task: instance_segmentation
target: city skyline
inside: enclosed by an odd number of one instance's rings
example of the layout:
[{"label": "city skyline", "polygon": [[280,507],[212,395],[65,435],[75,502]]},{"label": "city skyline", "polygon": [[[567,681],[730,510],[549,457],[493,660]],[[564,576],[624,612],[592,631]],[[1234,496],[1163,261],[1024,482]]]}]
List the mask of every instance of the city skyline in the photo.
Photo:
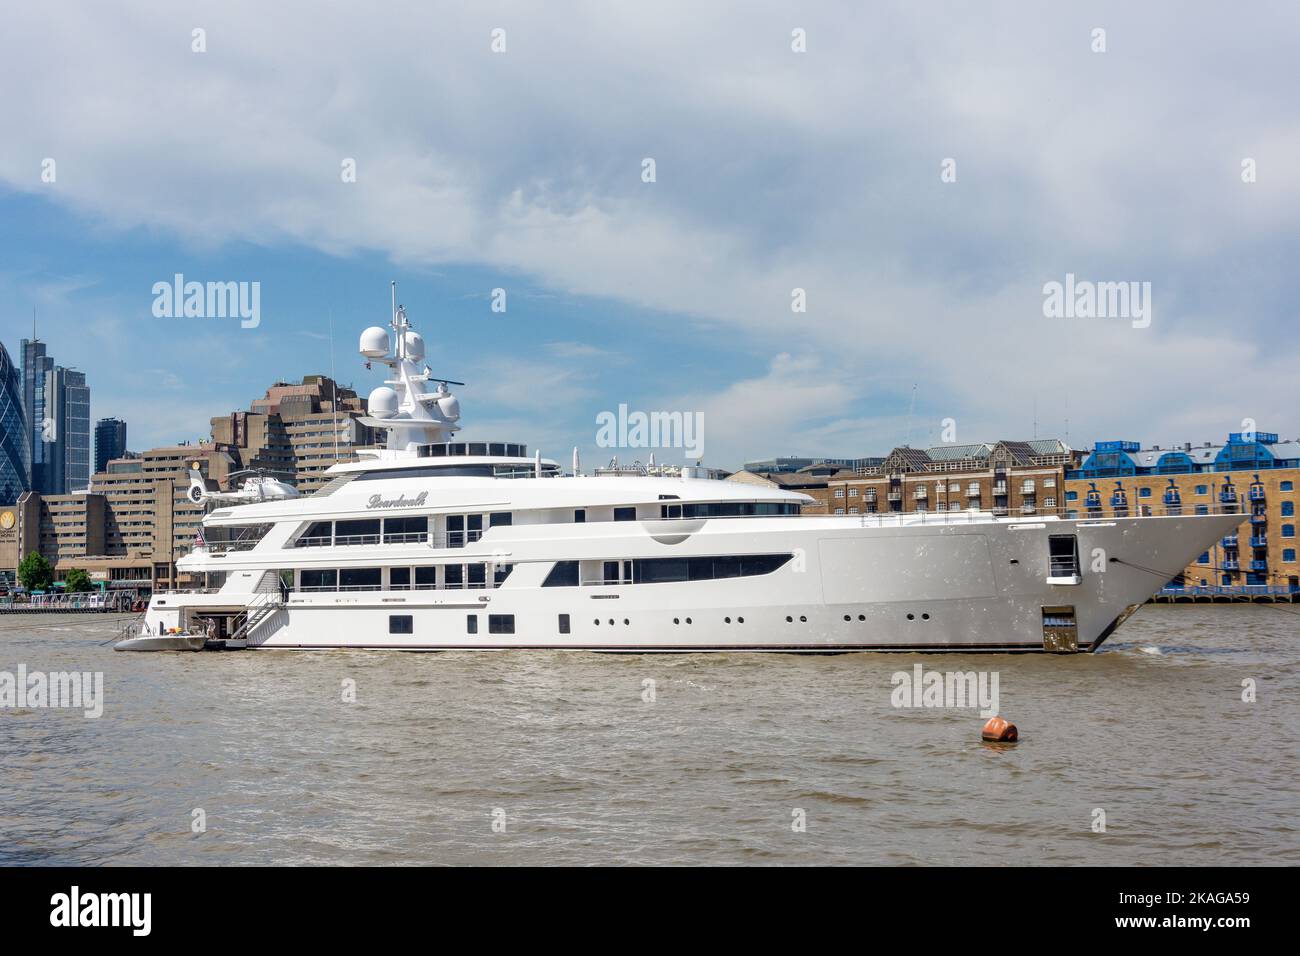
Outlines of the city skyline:
[{"label": "city skyline", "polygon": [[[867,448],[829,449],[807,448],[808,454],[794,454],[785,449],[761,448],[743,450],[738,460],[719,465],[734,472],[751,465],[787,458],[799,458],[811,463],[863,461],[885,455],[893,448],[908,447],[920,449],[994,443],[1009,436],[985,434],[957,440],[953,423],[938,422],[929,427],[933,441],[903,440],[890,445],[878,445]],[[1204,447],[1219,444],[1221,439],[1208,424],[1199,433],[1172,439],[1154,439],[1149,436],[1149,426],[1130,427],[1118,434],[1103,434],[1098,438],[1080,443],[1068,441],[1063,434],[1049,434],[1040,426],[1036,434],[1014,433],[1009,437],[1014,440],[1058,440],[1079,451],[1092,450],[1099,442],[1134,441],[1143,449],[1174,449],[1185,446]],[[210,418],[238,411],[248,411],[272,385],[285,383],[296,384],[313,377],[329,377],[328,373],[317,370],[265,383],[256,394],[227,408],[209,409],[200,424],[169,438],[137,445],[141,449],[177,447],[190,443],[213,441]],[[627,460],[652,454],[663,460],[665,450],[671,456],[675,449],[647,448],[610,448],[608,454]],[[107,422],[127,423],[114,415],[102,416],[93,410],[88,419],[94,422],[92,433],[97,436],[99,427]],[[603,462],[598,448],[592,458],[593,446],[579,445],[584,462],[594,467]],[[1251,431],[1257,427],[1252,420],[1246,419],[1237,423],[1229,423],[1230,431]],[[98,443],[92,442],[90,446],[96,466],[88,470],[88,476],[100,471]],[[567,460],[566,449],[558,448],[547,452],[548,457]],[[1300,429],[1288,433],[1284,427],[1280,434],[1283,440],[1300,439]],[[134,433],[150,433],[147,419]],[[1086,422],[1075,422],[1076,426],[1093,432]],[[38,338],[39,345],[50,346],[49,342]],[[63,371],[87,372],[58,366]],[[1264,422],[1265,426],[1276,427],[1276,423]],[[913,435],[919,435],[919,428],[913,428]],[[129,453],[124,444],[120,453]],[[352,387],[340,381],[340,387]],[[31,340],[22,339],[24,346]]]}]

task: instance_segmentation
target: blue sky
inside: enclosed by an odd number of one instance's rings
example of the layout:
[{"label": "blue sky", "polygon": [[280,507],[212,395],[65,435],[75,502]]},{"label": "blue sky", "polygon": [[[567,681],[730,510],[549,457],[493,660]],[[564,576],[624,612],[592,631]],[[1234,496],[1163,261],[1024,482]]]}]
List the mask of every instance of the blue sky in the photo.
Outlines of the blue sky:
[{"label": "blue sky", "polygon": [[[466,436],[526,441],[561,461],[578,444],[588,464],[610,455],[594,448],[597,414],[618,406],[704,414],[706,462],[723,466],[777,454],[880,455],[896,444],[937,442],[943,418],[955,419],[960,442],[1030,436],[1064,435],[1075,445],[1116,436],[1166,443],[1217,439],[1249,418],[1290,438],[1300,432],[1297,336],[1300,121],[1292,87],[1300,24],[1289,4],[1095,4],[1071,12],[1029,4],[662,4],[658,6],[386,3],[362,9],[201,1],[183,6],[138,3],[13,10],[0,46],[9,79],[0,110],[0,340],[14,353],[36,307],[39,332],[59,362],[88,371],[95,415],[127,418],[133,448],[205,435],[208,417],[245,406],[274,380],[330,370],[329,317],[334,317],[336,376],[366,393],[380,378],[361,369],[355,337],[386,316],[390,278],[427,341],[432,369],[461,381]],[[154,318],[151,287],[178,272],[193,280],[260,282],[262,325],[242,330],[234,320]],[[1069,273],[1095,281],[1151,282],[1154,306],[1150,329],[1112,318],[1046,319],[1041,287]],[[505,287],[509,310],[493,314],[487,296]],[[790,312],[793,288],[807,290],[808,312]],[[506,30],[507,52],[490,51],[492,29]],[[806,30],[807,53],[790,49],[793,29]],[[656,160],[656,182],[641,181],[643,158]],[[941,181],[943,159],[956,159],[956,182]],[[345,159],[356,159],[357,182],[340,180]],[[56,182],[41,182],[44,159],[56,160]]]}]

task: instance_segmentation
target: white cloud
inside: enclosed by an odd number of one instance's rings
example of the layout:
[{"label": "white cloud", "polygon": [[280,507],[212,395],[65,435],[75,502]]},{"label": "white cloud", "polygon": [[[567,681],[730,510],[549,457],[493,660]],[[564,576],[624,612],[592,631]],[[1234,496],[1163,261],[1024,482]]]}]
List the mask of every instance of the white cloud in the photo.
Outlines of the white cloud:
[{"label": "white cloud", "polygon": [[[6,134],[0,181],[78,210],[107,233],[139,226],[161,231],[200,251],[228,241],[305,245],[338,255],[373,249],[409,265],[479,264],[524,274],[560,294],[603,297],[680,317],[683,338],[699,323],[731,330],[756,353],[820,356],[779,360],[768,377],[702,388],[691,400],[710,411],[710,446],[757,457],[816,440],[848,443],[824,451],[878,452],[918,385],[917,431],[950,414],[972,439],[1027,435],[1036,399],[1042,421],[1086,423],[1094,438],[1121,430],[1206,432],[1208,415],[1292,423],[1299,396],[1294,335],[1282,334],[1295,302],[1294,254],[1300,209],[1300,145],[1290,81],[1300,25],[1279,2],[1230,19],[1164,5],[1103,4],[1078,12],[1025,3],[754,8],[743,3],[586,6],[572,16],[542,6],[393,3],[383,14],[297,2],[168,8],[140,2],[83,8],[75,20],[34,5],[12,9],[0,45],[11,84],[0,111]],[[1098,279],[1152,281],[1157,315],[1152,329],[1041,318],[1041,284],[1070,272]],[[589,394],[571,365],[522,363],[490,397],[525,409],[538,393],[572,405]],[[780,379],[802,414],[753,404]],[[808,54],[791,53],[788,35],[794,22],[808,30]],[[189,30],[198,22],[208,30],[208,53],[190,53]],[[488,29],[507,28],[509,53],[489,53]],[[1110,51],[1090,53],[1090,28],[1106,24]],[[791,288],[807,289],[809,313],[790,313]],[[39,182],[40,160],[58,159],[58,183]],[[1240,160],[1258,160],[1259,182],[1240,182]],[[941,185],[938,164],[957,159],[958,182]],[[656,158],[658,182],[640,182],[644,156]],[[357,159],[358,182],[340,182],[343,159]],[[1249,390],[1232,381],[1244,371],[1258,372]]]}]

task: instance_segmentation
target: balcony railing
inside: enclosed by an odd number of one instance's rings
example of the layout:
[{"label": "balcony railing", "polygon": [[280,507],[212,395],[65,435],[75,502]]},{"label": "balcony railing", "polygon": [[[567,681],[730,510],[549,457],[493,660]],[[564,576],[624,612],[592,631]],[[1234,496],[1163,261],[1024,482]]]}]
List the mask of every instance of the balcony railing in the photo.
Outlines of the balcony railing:
[{"label": "balcony railing", "polygon": [[1263,525],[1267,523],[1267,515],[1260,513],[1250,515],[1250,523],[1253,525]]},{"label": "balcony railing", "polygon": [[1238,499],[1235,490],[1229,489],[1225,489],[1219,493],[1219,501],[1222,503],[1235,503]]},{"label": "balcony railing", "polygon": [[1238,547],[1238,535],[1234,534],[1222,537],[1222,546],[1226,549],[1234,549]]},{"label": "balcony railing", "polygon": [[1265,501],[1265,489],[1262,487],[1251,487],[1249,491],[1249,500],[1253,502]]},{"label": "balcony railing", "polygon": [[1184,595],[1289,595],[1300,592],[1300,587],[1292,586],[1260,585],[1218,586],[1201,585],[1188,587],[1168,586],[1161,589],[1160,594],[1173,596]]},{"label": "balcony railing", "polygon": [[1267,561],[1265,560],[1256,559],[1250,562],[1250,570],[1256,572],[1266,571],[1268,567]]},{"label": "balcony railing", "polygon": [[1254,548],[1266,548],[1268,544],[1267,537],[1265,536],[1259,535],[1250,537],[1250,545]]},{"label": "balcony railing", "polygon": [[[428,533],[422,532],[391,533],[382,535],[382,543],[387,544],[415,544],[426,543],[433,548],[461,548],[480,540],[483,534],[482,530]],[[369,535],[321,536],[301,537],[294,542],[294,547],[305,548],[316,547],[373,545],[381,543],[381,535]]]}]

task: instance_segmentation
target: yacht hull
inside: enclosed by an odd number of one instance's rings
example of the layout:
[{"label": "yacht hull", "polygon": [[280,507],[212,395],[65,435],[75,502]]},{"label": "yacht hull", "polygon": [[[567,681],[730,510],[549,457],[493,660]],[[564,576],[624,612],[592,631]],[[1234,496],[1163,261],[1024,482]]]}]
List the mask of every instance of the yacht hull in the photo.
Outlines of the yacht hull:
[{"label": "yacht hull", "polygon": [[[828,653],[865,651],[1046,652],[1095,651],[1144,600],[1241,520],[1237,515],[1064,520],[906,523],[868,527],[844,519],[680,522],[641,522],[603,530],[610,554],[652,556],[789,552],[793,559],[770,574],[703,581],[544,587],[541,582],[557,551],[555,538],[538,539],[534,561],[529,528],[508,529],[483,545],[517,563],[503,586],[481,590],[398,590],[294,592],[249,630],[248,648],[456,650],[559,649],[611,652],[783,652]],[[1051,576],[1048,537],[1077,536],[1080,574],[1070,580]],[[150,610],[149,624],[177,626],[188,613],[200,613],[212,596],[178,595]],[[593,548],[589,537],[573,547]],[[223,606],[236,597],[222,591]]]}]

